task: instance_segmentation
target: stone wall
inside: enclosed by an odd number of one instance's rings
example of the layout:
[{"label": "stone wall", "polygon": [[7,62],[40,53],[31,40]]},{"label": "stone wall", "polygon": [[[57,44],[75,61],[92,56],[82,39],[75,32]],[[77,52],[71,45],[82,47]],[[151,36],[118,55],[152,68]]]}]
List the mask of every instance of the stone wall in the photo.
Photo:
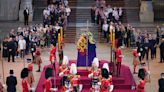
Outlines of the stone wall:
[{"label": "stone wall", "polygon": [[154,0],[153,4],[154,10],[155,20],[164,20],[164,0]]},{"label": "stone wall", "polygon": [[0,20],[18,20],[19,8],[19,6],[20,0],[0,0]]},{"label": "stone wall", "polygon": [[23,23],[24,19],[23,11],[27,8],[29,9],[29,21],[30,23],[33,19],[33,13],[32,0],[21,0],[19,14],[19,21],[22,21]]}]

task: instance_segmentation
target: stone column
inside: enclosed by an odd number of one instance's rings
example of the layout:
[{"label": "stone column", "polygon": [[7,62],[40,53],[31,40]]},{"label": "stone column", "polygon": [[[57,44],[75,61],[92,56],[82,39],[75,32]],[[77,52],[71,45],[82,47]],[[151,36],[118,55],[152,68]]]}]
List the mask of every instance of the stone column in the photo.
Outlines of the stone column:
[{"label": "stone column", "polygon": [[32,0],[21,0],[20,8],[19,13],[19,21],[23,22],[24,20],[24,16],[23,12],[26,8],[26,6],[29,10],[29,21],[30,23],[33,19],[33,13]]},{"label": "stone column", "polygon": [[20,0],[0,0],[0,20],[17,20],[18,18],[19,6]]},{"label": "stone column", "polygon": [[152,2],[151,0],[146,0],[148,1],[141,1],[140,12],[139,16],[140,18],[140,22],[154,22],[154,13],[153,9]]}]

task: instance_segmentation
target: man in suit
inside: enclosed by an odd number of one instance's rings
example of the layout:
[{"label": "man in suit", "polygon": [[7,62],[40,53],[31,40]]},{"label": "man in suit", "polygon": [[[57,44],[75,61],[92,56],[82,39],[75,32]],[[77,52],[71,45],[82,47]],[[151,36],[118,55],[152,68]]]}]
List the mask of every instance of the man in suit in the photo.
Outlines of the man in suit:
[{"label": "man in suit", "polygon": [[14,74],[14,71],[12,70],[10,70],[10,76],[8,76],[6,82],[7,88],[7,92],[16,92],[17,79],[16,78],[13,74]]},{"label": "man in suit", "polygon": [[161,73],[161,77],[158,81],[159,88],[159,92],[164,92],[164,73]]},{"label": "man in suit", "polygon": [[29,12],[29,10],[30,9],[26,8],[23,13],[24,15],[24,25],[28,25]]},{"label": "man in suit", "polygon": [[15,42],[14,43],[13,38],[10,37],[8,42],[7,47],[9,53],[8,58],[8,62],[10,62],[10,56],[12,56],[12,61],[15,62],[14,58],[16,49]]},{"label": "man in suit", "polygon": [[162,38],[162,41],[159,47],[160,49],[160,63],[163,63],[164,61],[164,38]]}]

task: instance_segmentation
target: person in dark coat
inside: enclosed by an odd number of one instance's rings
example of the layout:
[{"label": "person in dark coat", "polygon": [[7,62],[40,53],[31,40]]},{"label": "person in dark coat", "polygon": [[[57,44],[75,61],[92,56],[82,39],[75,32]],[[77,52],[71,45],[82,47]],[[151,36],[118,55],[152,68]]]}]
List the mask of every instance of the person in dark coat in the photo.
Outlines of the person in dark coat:
[{"label": "person in dark coat", "polygon": [[148,38],[145,38],[145,40],[143,46],[144,50],[143,48],[143,59],[145,56],[146,54],[146,60],[150,59],[149,58],[149,52],[150,44]]},{"label": "person in dark coat", "polygon": [[156,39],[152,38],[154,39],[151,39],[149,40],[151,53],[151,59],[157,58],[156,57],[156,51],[157,43]]},{"label": "person in dark coat", "polygon": [[7,47],[8,53],[9,51],[8,58],[8,62],[10,62],[10,56],[12,56],[12,61],[15,62],[14,59],[16,49],[15,51],[16,48],[15,43],[13,40],[13,38],[9,38],[8,44]]},{"label": "person in dark coat", "polygon": [[139,59],[140,63],[143,59],[143,45],[140,43],[137,48],[137,52],[140,54],[139,57]]},{"label": "person in dark coat", "polygon": [[30,9],[26,8],[23,13],[24,15],[24,25],[28,25],[29,14],[29,10]]},{"label": "person in dark coat", "polygon": [[160,63],[164,63],[164,38],[163,38],[161,43],[159,47],[160,49]]},{"label": "person in dark coat", "polygon": [[8,42],[6,37],[3,41],[2,46],[3,44],[3,56],[4,58],[8,57],[8,52],[7,48]]},{"label": "person in dark coat", "polygon": [[164,73],[161,73],[161,78],[158,80],[159,90],[158,92],[164,92]]},{"label": "person in dark coat", "polygon": [[7,92],[16,92],[17,79],[14,75],[13,76],[14,72],[13,70],[10,70],[10,76],[8,76],[6,82],[7,88]]}]

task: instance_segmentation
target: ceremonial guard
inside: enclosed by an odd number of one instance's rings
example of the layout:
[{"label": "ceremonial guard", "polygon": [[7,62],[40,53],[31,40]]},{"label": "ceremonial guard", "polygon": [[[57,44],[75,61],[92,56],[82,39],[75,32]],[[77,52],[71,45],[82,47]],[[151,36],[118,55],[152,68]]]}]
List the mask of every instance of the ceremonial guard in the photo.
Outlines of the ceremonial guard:
[{"label": "ceremonial guard", "polygon": [[99,62],[98,58],[95,57],[92,63],[92,66],[90,70],[89,69],[89,73],[88,77],[91,78],[92,78],[92,85],[91,83],[92,86],[90,90],[92,92],[96,91],[94,90],[99,90],[98,85],[99,87],[98,83],[100,80],[99,81],[101,69],[100,71],[99,67]]},{"label": "ceremonial guard", "polygon": [[139,82],[139,83],[137,87],[137,92],[146,92],[144,91],[145,83],[144,79],[141,79],[140,77]]},{"label": "ceremonial guard", "polygon": [[110,75],[109,74],[108,70],[106,68],[102,68],[101,73],[101,77],[102,75],[100,86],[101,84],[100,88],[100,92],[112,92],[114,87],[112,83],[112,76]]},{"label": "ceremonial guard", "polygon": [[51,47],[50,53],[49,60],[51,63],[53,68],[56,69],[55,67],[56,55],[56,46],[54,42],[53,44],[52,42]]},{"label": "ceremonial guard", "polygon": [[53,89],[52,84],[52,77],[53,73],[52,75],[53,69],[51,68],[47,68],[45,72],[45,78],[46,78],[44,86],[44,92],[51,92],[51,89]]},{"label": "ceremonial guard", "polygon": [[22,84],[22,90],[23,88],[22,92],[29,92],[30,91],[30,87],[28,83],[28,75],[29,73],[28,68],[24,68],[21,72]]},{"label": "ceremonial guard", "polygon": [[117,68],[117,76],[120,76],[121,66],[122,59],[123,55],[122,56],[121,48],[119,46],[116,50],[116,56]]},{"label": "ceremonial guard", "polygon": [[132,52],[133,56],[133,63],[134,69],[133,73],[136,74],[137,73],[136,70],[137,65],[140,64],[139,59],[140,53],[137,52],[137,47],[135,50],[134,48]]},{"label": "ceremonial guard", "polygon": [[139,79],[141,79],[145,81],[145,82],[148,81],[148,75],[150,74],[150,70],[149,72],[146,66],[146,64],[147,63],[143,62],[141,64],[140,70],[139,68],[138,75]]},{"label": "ceremonial guard", "polygon": [[[31,88],[32,88],[34,81],[34,77],[32,72],[33,68],[33,66],[34,65],[30,64],[28,66],[28,83],[30,87]],[[32,92],[32,89],[31,90]]]},{"label": "ceremonial guard", "polygon": [[68,92],[79,92],[83,89],[82,88],[79,83],[80,79],[80,75],[77,75],[77,68],[75,63],[73,63],[72,65],[71,63],[70,71],[70,75],[68,79],[69,79],[71,86],[71,91],[65,91]]},{"label": "ceremonial guard", "polygon": [[66,87],[64,87],[66,82],[68,79],[68,77],[70,73],[70,68],[68,67],[68,63],[69,61],[67,56],[64,56],[62,64],[59,68],[59,76],[61,76],[62,77],[61,82],[61,87],[62,85],[64,89]]},{"label": "ceremonial guard", "polygon": [[41,53],[39,49],[37,49],[35,53],[35,57],[34,62],[35,63],[38,65],[38,70],[35,72],[40,72],[41,65],[42,61],[41,57]]}]

